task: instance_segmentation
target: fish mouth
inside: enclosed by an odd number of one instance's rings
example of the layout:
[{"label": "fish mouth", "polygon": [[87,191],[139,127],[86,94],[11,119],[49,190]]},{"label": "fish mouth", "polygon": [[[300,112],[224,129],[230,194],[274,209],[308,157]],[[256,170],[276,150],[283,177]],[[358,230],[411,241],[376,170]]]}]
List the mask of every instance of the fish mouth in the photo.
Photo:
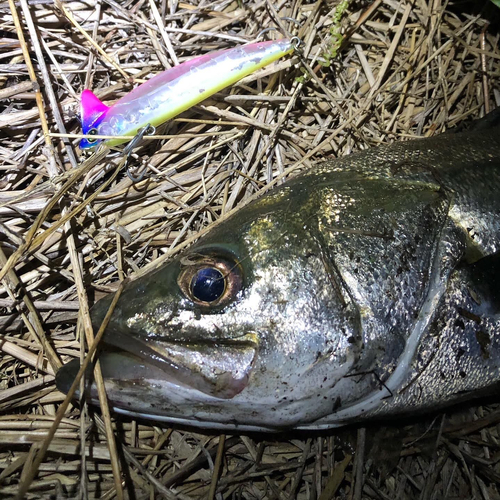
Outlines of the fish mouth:
[{"label": "fish mouth", "polygon": [[[146,386],[155,382],[166,383],[179,387],[197,391],[213,398],[230,399],[236,396],[247,386],[256,356],[258,346],[255,333],[248,333],[236,339],[215,341],[209,340],[197,340],[190,342],[184,342],[151,338],[145,340],[114,332],[111,336],[105,335],[99,358],[104,380],[111,381],[116,385],[137,386],[139,391],[142,384]],[[65,365],[57,373],[56,384],[60,391],[67,393],[79,369],[79,360],[76,359]]]}]

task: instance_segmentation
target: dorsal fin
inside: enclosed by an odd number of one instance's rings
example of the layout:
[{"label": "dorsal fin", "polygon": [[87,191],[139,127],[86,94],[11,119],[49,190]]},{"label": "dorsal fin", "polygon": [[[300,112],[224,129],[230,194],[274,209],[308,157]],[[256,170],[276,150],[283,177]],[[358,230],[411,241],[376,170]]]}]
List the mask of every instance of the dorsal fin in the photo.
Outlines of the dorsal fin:
[{"label": "dorsal fin", "polygon": [[89,130],[97,125],[100,118],[105,114],[109,107],[100,101],[98,97],[93,94],[90,90],[84,90],[81,95],[81,120],[83,133],[87,134]]}]

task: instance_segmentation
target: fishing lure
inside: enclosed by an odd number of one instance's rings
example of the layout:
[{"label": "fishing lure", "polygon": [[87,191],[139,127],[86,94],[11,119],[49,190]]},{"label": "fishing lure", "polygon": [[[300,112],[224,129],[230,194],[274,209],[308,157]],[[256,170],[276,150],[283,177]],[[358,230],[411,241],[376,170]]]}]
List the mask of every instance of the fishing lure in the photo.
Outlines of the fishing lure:
[{"label": "fishing lure", "polygon": [[97,135],[116,136],[112,139],[85,138],[79,143],[82,149],[93,147],[103,141],[111,147],[128,141],[121,136],[134,136],[149,125],[155,127],[176,116],[219,91],[257,70],[294,51],[301,41],[295,37],[291,39],[284,39],[246,44],[241,46],[199,56],[161,73],[136,88],[109,107],[104,104],[89,90],[84,90],[81,96],[81,118],[84,135]]}]

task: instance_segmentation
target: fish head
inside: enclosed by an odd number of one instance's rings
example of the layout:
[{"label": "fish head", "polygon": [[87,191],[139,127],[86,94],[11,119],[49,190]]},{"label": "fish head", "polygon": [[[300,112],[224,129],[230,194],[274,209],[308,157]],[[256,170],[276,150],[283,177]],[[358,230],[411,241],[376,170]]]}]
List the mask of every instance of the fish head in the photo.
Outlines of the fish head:
[{"label": "fish head", "polygon": [[[80,113],[83,133],[90,136],[99,134],[98,127],[104,120],[109,107],[100,101],[98,97],[93,94],[90,90],[84,90],[81,95],[81,111]],[[94,148],[103,141],[102,139],[82,138],[78,146],[82,149],[87,149]]]},{"label": "fish head", "polygon": [[[321,245],[304,220],[286,206],[287,190],[283,189],[258,203],[247,206],[167,265],[135,280],[125,287],[107,327],[104,339],[107,348],[100,357],[109,399],[116,410],[135,415],[199,426],[250,429],[287,428],[298,422],[311,421],[329,413],[336,401],[335,386],[353,365],[361,349],[358,313],[347,295],[331,283]],[[93,322],[97,330],[107,312],[112,297],[106,297],[95,305],[92,312]],[[72,376],[63,373],[58,379],[70,380]]]}]

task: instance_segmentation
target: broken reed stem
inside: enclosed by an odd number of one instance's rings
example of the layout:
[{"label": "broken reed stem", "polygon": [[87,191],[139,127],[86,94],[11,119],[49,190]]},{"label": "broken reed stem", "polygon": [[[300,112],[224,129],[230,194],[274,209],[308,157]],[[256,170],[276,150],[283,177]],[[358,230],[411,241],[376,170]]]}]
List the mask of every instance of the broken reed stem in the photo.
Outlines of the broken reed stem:
[{"label": "broken reed stem", "polygon": [[[24,35],[17,11],[14,0],[8,0],[14,23],[25,61],[30,79],[33,85],[33,90],[35,94],[35,98],[39,112],[39,116],[46,146],[51,150],[52,148],[52,142],[49,135],[49,128],[46,118],[43,100],[36,74],[31,60],[28,47],[25,40]],[[54,172],[52,173],[57,174],[57,169],[53,158],[49,157],[49,168]]]},{"label": "broken reed stem", "polygon": [[[97,386],[99,402],[102,414],[104,419],[106,432],[105,433],[113,472],[113,476],[115,483],[116,495],[119,500],[123,500],[123,493],[120,468],[115,438],[112,426],[108,402],[103,378],[99,360],[97,360],[94,369],[95,379]],[[83,279],[79,255],[77,250],[71,221],[68,221],[65,225],[68,247],[76,286],[80,305],[80,317],[86,337],[87,345],[92,345],[94,341],[94,337],[88,302],[88,298]]]},{"label": "broken reed stem", "polygon": [[[95,166],[97,162],[105,157],[109,151],[105,146],[79,167],[72,171],[68,179],[41,211],[28,231],[26,235],[25,240],[9,258],[0,271],[0,280],[2,280],[10,269],[14,267],[27,252],[35,250],[37,246],[42,244],[45,239],[51,234],[64,225],[67,220],[81,212],[96,196],[111,183],[108,181],[89,197],[85,200],[66,216],[62,218],[47,229],[37,238],[34,237],[50,213],[63,197],[77,182],[86,173]],[[115,176],[119,170],[117,169]]]},{"label": "broken reed stem", "polygon": [[64,5],[61,0],[55,0],[55,4],[61,11],[64,15],[97,51],[125,78],[128,83],[131,79],[131,76],[124,71],[118,63],[117,63],[111,58],[108,55],[100,46],[80,25],[75,19],[70,11]]},{"label": "broken reed stem", "polygon": [[116,495],[119,500],[124,498],[118,453],[111,418],[111,416],[103,377],[99,358],[97,360],[94,369],[94,376],[97,388],[100,407],[102,415],[104,420],[105,432],[108,447],[110,454],[110,459],[113,472],[113,476],[115,485]]},{"label": "broken reed stem", "polygon": [[40,366],[40,360],[38,356],[34,353],[12,342],[5,340],[0,336],[0,351],[6,354],[10,355],[14,358],[29,366],[32,366],[36,371],[40,371],[54,376],[55,372],[50,364],[46,366]]},{"label": "broken reed stem", "polygon": [[225,434],[220,434],[219,440],[214,468],[210,487],[208,496],[208,500],[214,500],[216,492],[217,484],[219,478],[221,473],[223,457],[224,455],[224,449],[226,438]]},{"label": "broken reed stem", "polygon": [[489,95],[488,88],[489,90],[486,57],[485,53],[486,49],[485,34],[490,23],[486,23],[482,31],[480,36],[481,58],[481,68],[483,72],[483,79],[482,81],[483,85],[484,105],[486,114],[490,112],[490,106]]},{"label": "broken reed stem", "polygon": [[357,432],[357,441],[355,459],[354,467],[353,472],[353,480],[354,484],[351,491],[351,500],[361,500],[364,478],[365,449],[366,435],[366,427],[360,427]]},{"label": "broken reed stem", "polygon": [[[160,140],[178,138],[185,138],[208,137],[223,135],[234,133],[233,129],[228,131],[210,132],[198,134],[178,134],[156,135],[148,135],[143,137],[142,140],[150,141],[155,140]],[[117,139],[117,136],[98,135],[78,134],[56,133],[50,133],[50,137],[65,138],[78,139],[80,138],[100,140]],[[119,140],[127,141],[132,140],[137,136],[119,136]],[[242,127],[246,124],[242,122],[234,122],[233,125]],[[213,123],[219,125],[218,121]]]},{"label": "broken reed stem", "polygon": [[[66,129],[59,109],[59,105],[53,89],[50,75],[45,62],[44,55],[38,37],[37,31],[35,27],[27,0],[20,0],[26,22],[42,77],[44,85],[45,94],[48,98],[50,103],[52,114],[54,117],[58,128],[61,133],[65,133]],[[69,161],[74,169],[77,165],[77,160],[73,151],[70,141],[66,139],[63,141]],[[55,159],[55,152],[50,135],[46,136],[48,142],[49,154],[50,156],[49,161],[53,161],[57,170],[60,170]],[[51,176],[56,175],[56,172],[49,172]]]},{"label": "broken reed stem", "polygon": [[165,29],[163,22],[157,7],[154,0],[150,0],[149,2],[152,14],[157,24],[166,46],[169,54],[173,61],[175,66],[179,65],[179,61],[174,50],[168,34]]},{"label": "broken reed stem", "polygon": [[[80,440],[80,455],[81,465],[80,486],[80,494],[82,499],[88,498],[88,478],[87,469],[86,442],[87,440],[86,425],[88,413],[88,404],[83,395],[85,394],[85,376],[82,376],[79,386],[80,393],[83,397],[80,397],[80,412],[79,416]],[[77,321],[76,330],[76,339],[79,340],[80,348],[80,364],[84,363],[86,352],[86,344],[84,340],[84,336],[82,323],[82,319],[80,316]]]},{"label": "broken reed stem", "polygon": [[[3,280],[5,284],[6,289],[12,293],[11,299],[14,300],[21,295],[24,303],[31,314],[31,319],[21,310],[21,316],[26,326],[36,341],[40,346],[44,354],[45,354],[54,373],[63,365],[47,336],[40,320],[39,314],[32,301],[28,295],[13,269],[9,269]],[[0,267],[4,268],[7,262],[7,258],[0,245]]]},{"label": "broken reed stem", "polygon": [[57,429],[64,416],[65,412],[79,385],[80,380],[91,361],[94,354],[101,340],[124,287],[127,281],[123,281],[119,285],[104,319],[93,342],[88,351],[87,355],[80,368],[64,400],[60,405],[53,423],[35,458],[32,465],[27,472],[24,480],[20,485],[18,492],[16,496],[16,500],[22,500],[27,493],[32,482],[35,477]]},{"label": "broken reed stem", "polygon": [[[178,499],[177,495],[168,490],[154,475],[149,472],[146,468],[131,452],[126,445],[122,445],[122,449],[125,459],[141,473],[153,486],[160,494],[164,495],[167,499],[174,500]],[[103,432],[105,426],[102,420],[96,415],[95,420],[102,433]],[[116,491],[111,491],[106,494],[106,498],[112,498]]]}]

